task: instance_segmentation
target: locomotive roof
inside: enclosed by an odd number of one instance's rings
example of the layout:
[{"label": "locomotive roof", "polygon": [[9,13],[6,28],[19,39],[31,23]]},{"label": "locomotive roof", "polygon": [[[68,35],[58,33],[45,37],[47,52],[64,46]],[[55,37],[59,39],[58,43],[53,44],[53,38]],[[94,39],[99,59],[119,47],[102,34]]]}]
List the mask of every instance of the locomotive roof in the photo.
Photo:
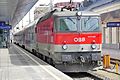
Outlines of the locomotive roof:
[{"label": "locomotive roof", "polygon": [[101,15],[93,12],[87,11],[62,11],[60,12],[54,12],[53,15],[60,16],[76,16],[77,13],[82,14],[79,16],[97,16]]},{"label": "locomotive roof", "polygon": [[[53,11],[46,13],[42,16],[40,17],[37,23],[37,24],[42,21],[47,19],[52,16],[77,16],[77,15],[80,16],[101,16],[98,14],[93,12],[87,11],[59,11],[53,10]],[[80,15],[78,15],[78,14],[79,14]]]}]

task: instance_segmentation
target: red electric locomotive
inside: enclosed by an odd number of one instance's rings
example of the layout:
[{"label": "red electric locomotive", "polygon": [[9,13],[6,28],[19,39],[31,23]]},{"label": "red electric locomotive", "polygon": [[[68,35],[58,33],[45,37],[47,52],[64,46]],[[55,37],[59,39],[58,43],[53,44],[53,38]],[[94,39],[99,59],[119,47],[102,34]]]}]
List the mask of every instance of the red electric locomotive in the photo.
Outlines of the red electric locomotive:
[{"label": "red electric locomotive", "polygon": [[[63,11],[59,12],[55,11],[51,11],[43,16],[38,20],[36,24],[34,24],[34,28],[31,28],[29,29],[34,30],[33,33],[35,36],[30,35],[35,39],[31,39],[34,40],[35,40],[34,43],[35,47],[34,48],[29,46],[29,49],[38,56],[44,60],[52,64],[57,68],[64,72],[85,72],[94,68],[100,65],[101,59],[101,55],[102,37],[100,21],[100,15],[92,12],[78,11]],[[25,47],[27,47],[27,45],[21,44]],[[26,33],[26,35],[28,34],[30,33]],[[26,29],[25,32],[27,32]],[[31,30],[30,34],[32,32]]]},{"label": "red electric locomotive", "polygon": [[65,72],[85,72],[88,70],[90,70],[99,65],[99,64],[101,60],[101,52],[102,36],[100,27],[100,15],[91,12],[87,12],[69,11],[61,12],[51,12],[40,18],[36,26],[36,52],[38,52],[42,54],[43,59],[49,61],[49,62],[54,64],[57,68]]}]

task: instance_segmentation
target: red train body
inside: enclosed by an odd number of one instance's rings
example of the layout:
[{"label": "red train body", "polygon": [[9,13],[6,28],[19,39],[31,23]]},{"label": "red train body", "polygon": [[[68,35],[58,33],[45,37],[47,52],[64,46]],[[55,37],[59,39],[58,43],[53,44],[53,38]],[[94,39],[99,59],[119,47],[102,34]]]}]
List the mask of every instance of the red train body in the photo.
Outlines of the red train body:
[{"label": "red train body", "polygon": [[[35,54],[44,60],[45,60],[51,64],[54,64],[55,66],[56,67],[64,72],[85,72],[94,68],[98,66],[101,61],[101,51],[102,39],[102,35],[100,27],[100,19],[99,15],[94,13],[88,12],[67,11],[65,11],[67,12],[62,11],[64,12],[52,12],[48,13],[35,22],[31,28],[31,26],[20,32],[16,34],[15,35],[15,42],[18,43],[34,53]],[[18,40],[18,36],[17,35],[23,36],[22,37],[22,38]]]}]

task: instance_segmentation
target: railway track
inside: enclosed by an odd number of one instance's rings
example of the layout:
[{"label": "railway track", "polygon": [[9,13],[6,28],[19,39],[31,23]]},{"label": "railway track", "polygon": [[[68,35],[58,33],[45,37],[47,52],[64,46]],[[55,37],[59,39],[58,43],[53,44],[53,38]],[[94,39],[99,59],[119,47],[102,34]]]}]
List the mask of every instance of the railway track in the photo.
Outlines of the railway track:
[{"label": "railway track", "polygon": [[100,78],[99,77],[86,72],[81,72],[83,73],[66,73],[67,75],[73,78],[73,80],[104,80]]},{"label": "railway track", "polygon": [[[73,78],[73,80],[112,80],[109,78],[108,77],[104,76],[104,74],[102,75],[98,73],[94,73],[94,71],[88,71],[88,73],[86,72],[86,73],[66,73],[69,76]],[[120,67],[120,60],[119,59],[110,58],[110,63],[115,65],[116,64],[116,61]],[[104,69],[100,69],[105,71]],[[102,57],[103,58],[103,57]],[[107,72],[107,71],[106,72]]]},{"label": "railway track", "polygon": [[[120,65],[120,59],[110,58],[110,63],[112,64],[116,64],[117,61],[118,65]],[[103,56],[101,57],[102,59],[103,61]]]},{"label": "railway track", "polygon": [[112,64],[116,64],[117,61],[118,65],[120,65],[120,60],[118,59],[110,58],[110,63]]},{"label": "railway track", "polygon": [[[119,68],[120,64],[120,59],[110,58],[110,63],[106,63],[110,65],[109,66],[108,68],[112,69],[111,70],[116,68],[117,65]],[[103,56],[101,57],[102,59],[103,62]],[[103,65],[104,65],[104,64],[103,63]],[[104,68],[104,70],[105,70],[105,69]]]}]

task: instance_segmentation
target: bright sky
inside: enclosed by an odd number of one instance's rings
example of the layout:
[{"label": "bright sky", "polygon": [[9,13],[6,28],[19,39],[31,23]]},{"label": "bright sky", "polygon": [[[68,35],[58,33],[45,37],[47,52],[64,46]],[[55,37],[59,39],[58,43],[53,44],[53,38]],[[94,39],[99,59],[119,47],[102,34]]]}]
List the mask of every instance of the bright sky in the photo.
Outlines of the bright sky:
[{"label": "bright sky", "polygon": [[[42,4],[49,4],[50,2],[50,0],[40,0],[38,1]],[[70,0],[52,0],[54,5],[55,3],[59,2],[69,2]],[[74,2],[81,2],[85,0],[83,0],[72,0]]]}]

